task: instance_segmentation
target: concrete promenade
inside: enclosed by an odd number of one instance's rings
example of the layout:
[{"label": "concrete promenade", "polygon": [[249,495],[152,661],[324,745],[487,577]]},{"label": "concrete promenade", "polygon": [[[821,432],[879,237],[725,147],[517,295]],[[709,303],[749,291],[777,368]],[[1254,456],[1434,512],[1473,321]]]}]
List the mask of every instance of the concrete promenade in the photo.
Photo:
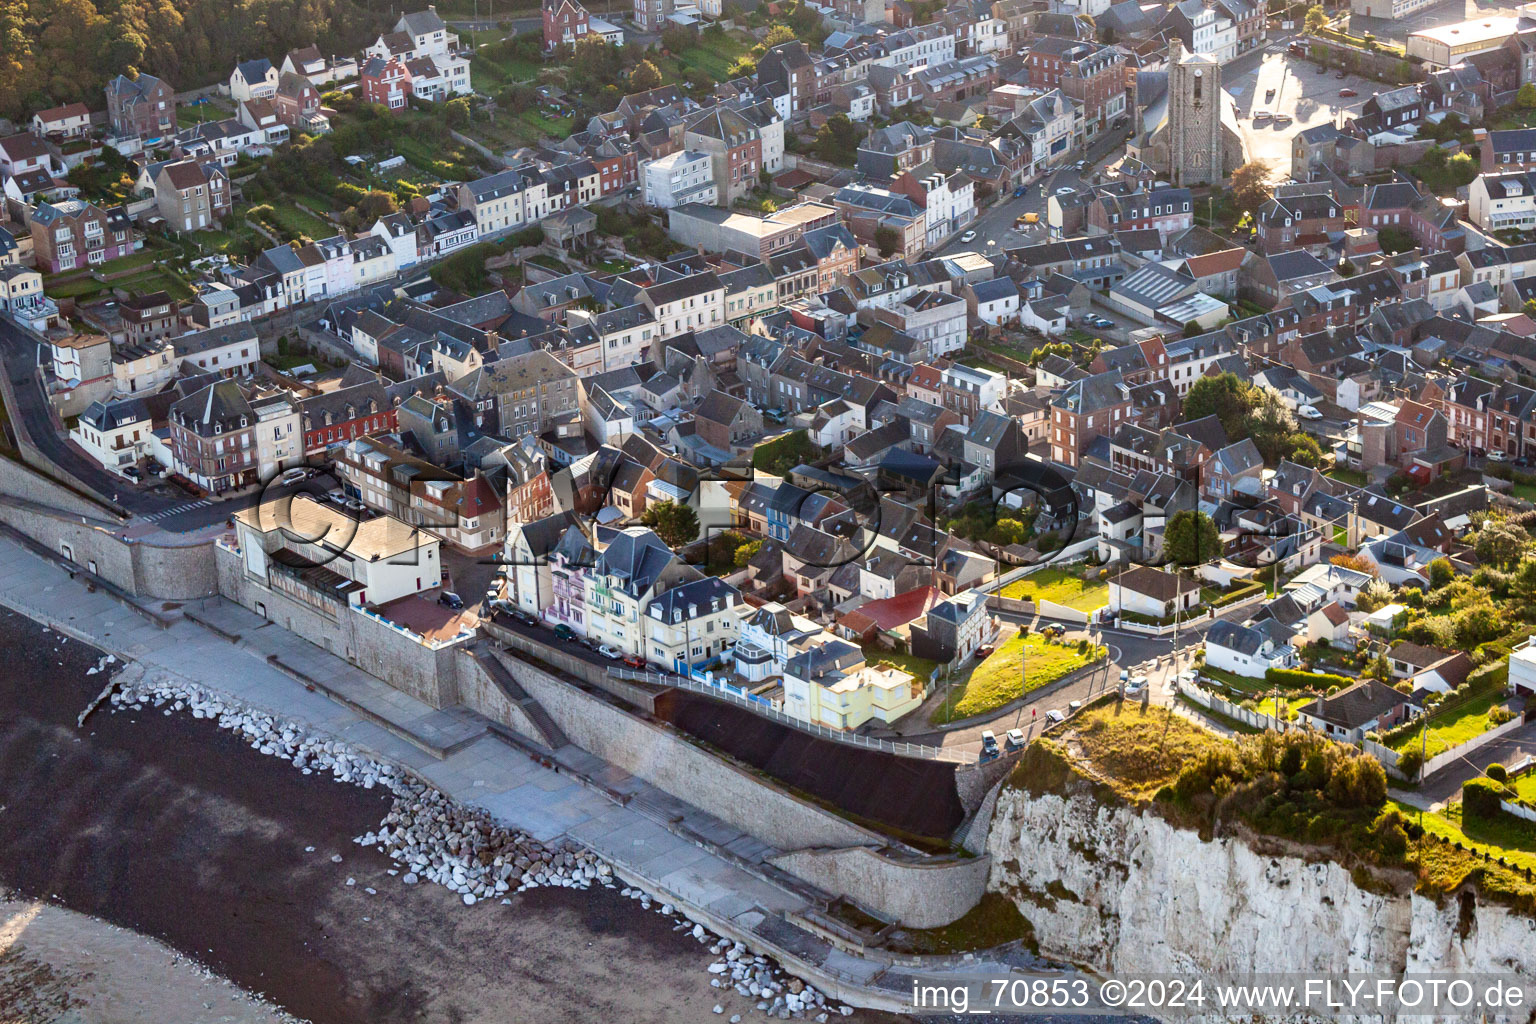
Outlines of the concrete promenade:
[{"label": "concrete promenade", "polygon": [[1005,977],[1035,962],[1025,953],[1007,955],[1008,962],[927,957],[919,964],[896,964],[880,953],[855,957],[794,922],[800,914],[814,913],[817,894],[763,863],[771,848],[571,745],[554,755],[462,708],[435,710],[263,619],[221,599],[135,611],[100,588],[93,592],[54,563],[0,536],[0,603],[155,674],[187,679],[351,744],[376,756],[409,767],[463,803],[484,808],[500,820],[545,841],[566,837],[595,851],[612,865],[619,877],[680,908],[705,926],[769,954],[822,990],[854,1005],[898,1011],[908,1007],[913,981],[952,984],[977,977]]}]

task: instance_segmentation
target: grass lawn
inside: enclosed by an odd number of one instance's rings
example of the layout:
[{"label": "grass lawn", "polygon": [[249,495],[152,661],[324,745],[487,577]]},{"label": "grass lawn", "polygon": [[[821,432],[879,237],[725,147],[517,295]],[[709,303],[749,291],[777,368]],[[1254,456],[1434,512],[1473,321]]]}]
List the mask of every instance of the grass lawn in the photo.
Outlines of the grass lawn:
[{"label": "grass lawn", "polygon": [[[1227,690],[1233,691],[1240,701],[1263,693],[1266,685],[1264,680],[1240,676],[1231,672],[1203,665],[1199,670],[1200,674],[1207,677],[1208,681],[1223,684]],[[1210,687],[1217,692],[1223,690],[1221,686]]]},{"label": "grass lawn", "polygon": [[1314,697],[1310,695],[1288,697],[1284,696],[1268,697],[1258,703],[1256,710],[1261,714],[1277,717],[1283,721],[1289,721],[1294,719],[1296,710],[1312,701]]},{"label": "grass lawn", "polygon": [[[1494,727],[1489,718],[1489,712],[1501,698],[1500,688],[1491,691],[1468,701],[1448,712],[1431,714],[1428,724],[1428,733],[1424,740],[1424,756],[1429,758],[1468,741]],[[1398,752],[1420,749],[1420,733],[1424,730],[1422,726],[1393,740],[1389,747]]]},{"label": "grass lawn", "polygon": [[1075,643],[1055,643],[1038,634],[1020,635],[1011,638],[973,670],[968,680],[954,688],[950,698],[933,713],[931,720],[935,725],[958,720],[992,711],[1004,706],[1022,695],[1053,683],[1085,665],[1104,648],[1091,649],[1085,654],[1079,653]]},{"label": "grass lawn", "polygon": [[621,274],[630,270],[636,265],[630,261],[621,259],[603,259],[592,264],[594,269],[607,273]]},{"label": "grass lawn", "polygon": [[1000,592],[1003,597],[1038,601],[1046,600],[1082,611],[1091,611],[1106,605],[1108,600],[1107,581],[1086,581],[1071,573],[1057,567],[1046,567],[1010,584]]},{"label": "grass lawn", "polygon": [[1346,467],[1336,467],[1327,471],[1324,475],[1332,479],[1358,487],[1366,487],[1369,483],[1369,476],[1365,472]]},{"label": "grass lawn", "polygon": [[866,661],[870,666],[886,662],[910,674],[925,685],[937,665],[936,661],[890,651],[871,644],[863,649]]},{"label": "grass lawn", "polygon": [[795,430],[784,434],[774,440],[760,444],[754,449],[752,463],[754,468],[782,476],[800,464],[810,462],[820,457],[820,449],[809,437],[805,430]]},{"label": "grass lawn", "polygon": [[955,360],[963,365],[975,368],[987,370],[998,373],[1007,374],[1006,370],[998,364],[989,360],[979,352],[967,351]]},{"label": "grass lawn", "polygon": [[1226,746],[1229,742],[1183,717],[1161,707],[1142,708],[1137,702],[1096,706],[1073,719],[1072,742],[1095,771],[1106,778],[1115,789],[1129,799],[1144,800],[1174,780],[1185,765],[1206,753]]},{"label": "grass lawn", "polygon": [[165,266],[154,266],[139,274],[111,282],[112,287],[125,289],[133,293],[142,294],[163,290],[173,298],[184,300],[192,298],[196,292],[182,278]]},{"label": "grass lawn", "polygon": [[152,246],[147,246],[140,251],[103,263],[96,268],[97,272],[105,276],[146,266],[165,258],[169,255],[166,251]]},{"label": "grass lawn", "polygon": [[337,232],[326,222],[294,204],[288,203],[280,205],[272,205],[270,219],[280,233],[285,235],[291,240],[305,235],[311,239],[327,238]]},{"label": "grass lawn", "polygon": [[533,135],[531,141],[536,141],[541,138],[548,137],[563,139],[569,136],[574,129],[574,120],[571,116],[553,117],[541,111],[529,109],[518,114],[517,122]]},{"label": "grass lawn", "polygon": [[1514,497],[1529,501],[1536,502],[1536,484],[1522,483],[1514,483],[1511,488],[1510,492]]},{"label": "grass lawn", "polygon": [[54,284],[50,284],[45,281],[44,290],[46,295],[53,298],[84,298],[96,295],[106,290],[108,285],[89,276]]},{"label": "grass lawn", "polygon": [[1528,771],[1515,780],[1512,784],[1517,795],[1524,800],[1536,803],[1536,771]]},{"label": "grass lawn", "polygon": [[701,41],[700,45],[688,48],[676,56],[685,73],[692,70],[701,70],[717,81],[729,80],[729,70],[738,58],[747,52],[749,47],[728,35],[718,36],[712,34],[710,38]]}]

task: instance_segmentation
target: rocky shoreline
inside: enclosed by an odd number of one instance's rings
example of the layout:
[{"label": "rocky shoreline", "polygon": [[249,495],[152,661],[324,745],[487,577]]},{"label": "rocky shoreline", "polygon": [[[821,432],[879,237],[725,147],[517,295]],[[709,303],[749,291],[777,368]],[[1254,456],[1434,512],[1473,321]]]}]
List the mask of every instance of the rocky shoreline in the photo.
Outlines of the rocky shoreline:
[{"label": "rocky shoreline", "polygon": [[[497,823],[481,809],[465,807],[413,773],[363,754],[336,740],[307,734],[303,726],[236,703],[211,688],[147,677],[140,666],[131,664],[118,673],[104,693],[113,710],[184,712],[233,732],[259,753],[288,761],[304,775],[321,773],[368,790],[383,786],[395,797],[379,828],[355,837],[353,842],[385,854],[398,866],[387,871],[407,886],[430,881],[457,893],[466,907],[493,898],[510,905],[509,893],[547,887],[585,889],[595,885],[616,889],[612,868],[590,851],[571,844],[550,845]],[[749,1007],[781,1019],[810,1017],[823,1024],[834,1016],[850,1016],[854,1011],[784,971],[775,961],[721,937],[640,889],[625,887],[620,894],[675,921],[674,930],[686,931],[718,959],[708,966],[711,987],[751,1000]],[[723,1016],[727,1006],[718,1002],[711,1011]],[[110,664],[108,655],[96,668]]]}]

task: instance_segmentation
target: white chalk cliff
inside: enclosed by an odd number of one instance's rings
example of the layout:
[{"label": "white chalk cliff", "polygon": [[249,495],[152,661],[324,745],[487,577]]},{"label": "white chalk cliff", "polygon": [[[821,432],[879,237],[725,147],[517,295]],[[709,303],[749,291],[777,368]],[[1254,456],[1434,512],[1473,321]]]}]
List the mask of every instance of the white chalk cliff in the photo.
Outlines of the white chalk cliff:
[{"label": "white chalk cliff", "polygon": [[[1011,898],[1033,926],[1041,953],[1105,973],[1242,975],[1310,971],[1352,975],[1451,972],[1498,975],[1536,985],[1536,920],[1469,894],[1434,899],[1370,883],[1364,888],[1337,862],[1261,852],[1241,837],[1203,839],[1197,832],[1170,824],[1154,812],[1127,805],[1102,803],[1086,790],[1069,796],[1031,793],[1008,787],[1000,795],[987,842],[992,864],[989,888]],[[1488,1015],[1489,1021],[1527,1022],[1534,1008]],[[1467,1021],[1466,1015],[1404,1017],[1404,1022]],[[1378,1014],[1353,1019],[1382,1021]]]}]

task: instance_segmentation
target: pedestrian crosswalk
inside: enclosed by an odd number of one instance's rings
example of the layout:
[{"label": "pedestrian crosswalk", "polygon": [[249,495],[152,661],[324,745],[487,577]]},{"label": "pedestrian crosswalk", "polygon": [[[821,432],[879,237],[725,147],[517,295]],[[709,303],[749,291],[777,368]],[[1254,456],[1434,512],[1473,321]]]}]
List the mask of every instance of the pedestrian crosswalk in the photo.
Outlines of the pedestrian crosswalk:
[{"label": "pedestrian crosswalk", "polygon": [[144,518],[153,522],[195,509],[205,507],[210,503],[204,500],[187,503],[146,515]]}]

